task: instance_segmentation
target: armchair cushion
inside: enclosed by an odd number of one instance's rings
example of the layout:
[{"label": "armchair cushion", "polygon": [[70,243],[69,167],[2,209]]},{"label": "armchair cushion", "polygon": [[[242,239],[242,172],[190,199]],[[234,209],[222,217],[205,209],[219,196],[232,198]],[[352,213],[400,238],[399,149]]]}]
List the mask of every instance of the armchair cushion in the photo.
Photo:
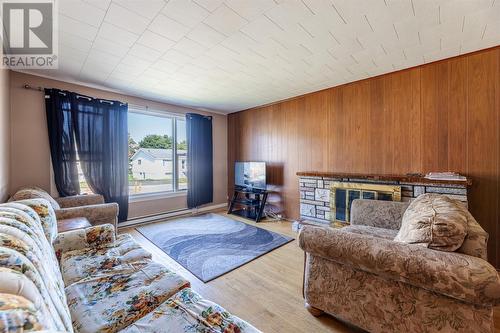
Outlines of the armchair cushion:
[{"label": "armchair cushion", "polygon": [[400,242],[415,244],[443,251],[454,251],[461,247],[467,233],[467,217],[462,208],[453,200],[444,195],[428,193],[420,196],[412,202],[404,213],[401,228],[394,240]]},{"label": "armchair cushion", "polygon": [[494,305],[500,303],[500,280],[494,267],[482,259],[458,253],[437,251],[416,245],[401,243],[369,236],[337,230],[305,226],[299,236],[299,245],[304,251],[351,267],[357,270],[369,272],[390,280],[403,282],[466,302],[483,305]]},{"label": "armchair cushion", "polygon": [[350,223],[353,225],[361,225],[387,229],[399,230],[400,228],[403,215],[408,206],[408,202],[385,201],[379,200],[357,199],[352,202]]},{"label": "armchair cushion", "polygon": [[104,196],[97,194],[86,194],[82,195],[78,195],[65,197],[60,197],[55,199],[61,208],[65,208],[83,206],[91,205],[104,204]]},{"label": "armchair cushion", "polygon": [[60,233],[53,244],[57,257],[60,258],[62,254],[69,251],[87,248],[96,248],[111,245],[115,242],[115,229],[113,225],[107,224],[95,226],[83,229],[78,229]]}]

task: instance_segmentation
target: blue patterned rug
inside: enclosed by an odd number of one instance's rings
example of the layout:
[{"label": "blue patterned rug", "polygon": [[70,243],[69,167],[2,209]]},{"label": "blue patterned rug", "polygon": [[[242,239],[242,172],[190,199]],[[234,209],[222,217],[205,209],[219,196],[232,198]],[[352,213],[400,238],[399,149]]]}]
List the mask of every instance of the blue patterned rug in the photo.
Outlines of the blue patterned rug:
[{"label": "blue patterned rug", "polygon": [[253,260],[293,240],[289,237],[244,223],[219,215],[212,213],[194,217],[182,218],[162,223],[152,224],[135,228],[142,234],[177,262],[204,282],[208,282]]}]

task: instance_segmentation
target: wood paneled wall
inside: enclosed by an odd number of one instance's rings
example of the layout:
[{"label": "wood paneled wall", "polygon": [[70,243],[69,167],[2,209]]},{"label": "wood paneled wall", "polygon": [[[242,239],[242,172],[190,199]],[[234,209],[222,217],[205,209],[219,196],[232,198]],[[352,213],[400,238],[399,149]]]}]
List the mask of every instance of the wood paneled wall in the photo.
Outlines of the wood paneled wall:
[{"label": "wood paneled wall", "polygon": [[228,120],[229,191],[233,188],[234,160],[256,160],[269,162],[268,181],[278,186],[286,217],[297,218],[299,214],[299,197],[297,171],[320,171],[395,174],[424,173],[431,171],[457,171],[473,178],[469,199],[471,212],[490,234],[489,259],[496,267],[500,267],[500,180],[500,47],[485,50],[324,90],[270,105],[230,114]]}]

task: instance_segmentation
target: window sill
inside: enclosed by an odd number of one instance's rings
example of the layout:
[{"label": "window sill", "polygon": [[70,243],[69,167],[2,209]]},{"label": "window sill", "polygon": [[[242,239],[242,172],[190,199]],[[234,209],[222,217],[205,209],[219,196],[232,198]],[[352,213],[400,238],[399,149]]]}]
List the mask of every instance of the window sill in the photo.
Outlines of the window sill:
[{"label": "window sill", "polygon": [[131,203],[135,202],[139,202],[155,200],[166,199],[170,198],[187,196],[187,191],[178,191],[174,192],[160,192],[152,193],[134,194],[129,196],[129,202]]}]

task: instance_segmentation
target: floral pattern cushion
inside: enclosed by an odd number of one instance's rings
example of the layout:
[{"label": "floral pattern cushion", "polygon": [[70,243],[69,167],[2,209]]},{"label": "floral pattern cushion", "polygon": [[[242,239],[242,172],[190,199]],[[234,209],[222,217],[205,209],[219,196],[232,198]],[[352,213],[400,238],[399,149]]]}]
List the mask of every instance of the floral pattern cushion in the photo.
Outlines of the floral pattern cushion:
[{"label": "floral pattern cushion", "polygon": [[45,289],[40,292],[40,284],[36,284],[22,272],[8,268],[0,267],[0,275],[2,282],[0,285],[0,293],[5,294],[16,295],[24,298],[31,302],[37,311],[41,313],[41,317],[44,321],[43,326],[48,329],[72,332],[72,328],[68,328],[63,322]]},{"label": "floral pattern cushion", "polygon": [[[39,220],[44,231],[48,241],[52,244],[57,236],[58,233],[57,228],[57,224],[56,215],[54,210],[50,204],[44,199],[28,199],[24,200],[13,202],[15,203],[10,202],[2,205],[0,207],[4,206],[17,208],[22,209],[30,208],[35,212],[37,216],[34,220]],[[34,215],[31,213],[32,217]]]},{"label": "floral pattern cushion", "polygon": [[460,248],[467,234],[467,217],[463,210],[457,205],[455,201],[444,195],[431,193],[421,195],[410,203],[403,216],[401,227],[394,241],[415,244],[442,251],[455,251]]},{"label": "floral pattern cushion", "polygon": [[225,333],[258,333],[258,330],[246,322],[228,312],[220,306],[210,301],[204,299],[190,288],[187,288],[180,291],[146,316],[121,331],[121,333],[162,333],[166,331],[167,326],[169,332],[183,333],[212,333],[216,332]]},{"label": "floral pattern cushion", "polygon": [[51,261],[52,258],[46,256],[32,239],[17,229],[10,226],[0,225],[0,247],[9,248],[18,252],[30,260],[34,265],[41,275],[47,278],[47,282],[52,285],[59,298],[60,298],[65,302],[66,300],[64,292],[64,286],[61,274],[57,266],[57,261],[54,260],[52,264],[45,264]]},{"label": "floral pattern cushion", "polygon": [[[4,206],[0,206],[0,266],[4,268],[9,268],[25,275],[36,287],[43,298],[50,313],[55,317],[59,317],[66,330],[71,330],[71,321],[64,291],[64,286],[62,278],[54,252],[45,235],[39,220],[33,219],[19,204],[16,208]],[[28,213],[31,208],[24,206],[28,209]]]},{"label": "floral pattern cushion", "polygon": [[59,233],[53,245],[57,258],[61,259],[61,255],[65,252],[82,249],[85,249],[113,245],[115,241],[115,229],[113,225],[109,224],[102,225],[94,226],[82,229],[78,229],[65,232]]},{"label": "floral pattern cushion", "polygon": [[32,302],[21,296],[10,294],[4,294],[0,293],[0,332],[11,333],[22,333],[27,332],[40,331],[48,326],[42,316],[41,312],[37,310]]},{"label": "floral pattern cushion", "polygon": [[117,241],[111,246],[83,249],[70,251],[63,253],[60,264],[65,284],[68,285],[78,281],[86,277],[113,270],[117,267],[121,267],[121,269],[128,269],[128,264],[137,263],[143,263],[152,258],[151,254],[143,249],[131,236],[126,233],[117,237]]},{"label": "floral pattern cushion", "polygon": [[[41,273],[38,268],[42,264],[38,259],[34,263],[28,258],[22,254],[21,248],[14,250],[10,248],[0,247],[0,269],[9,269],[21,273],[22,281],[21,286],[27,285],[26,280],[29,280],[35,286],[50,314],[59,322],[61,322],[65,330],[71,331],[72,329],[70,314],[65,299],[60,292],[52,276]],[[6,282],[14,283],[16,280],[11,281],[5,276],[10,276],[4,271],[1,272],[2,284],[0,284],[0,292],[8,293],[5,288],[9,288],[10,293],[17,293],[24,288],[19,286],[17,282],[14,288]]]},{"label": "floral pattern cushion", "polygon": [[170,297],[184,288],[189,287],[189,282],[177,274],[168,270],[163,266],[152,262],[135,271],[118,274],[99,274],[89,277],[67,286],[66,293],[75,331],[82,333],[100,332],[107,333],[116,332],[126,327],[146,315]]},{"label": "floral pattern cushion", "polygon": [[13,208],[0,207],[0,230],[3,230],[10,234],[14,232],[12,228],[18,231],[14,235],[30,242],[31,246],[41,252],[41,257],[43,257],[43,261],[50,267],[56,279],[62,281],[62,277],[60,271],[57,266],[57,260],[53,249],[49,243],[39,225],[36,221],[30,218],[23,217],[23,212]]},{"label": "floral pattern cushion", "polygon": [[[13,219],[23,224],[27,227],[34,233],[37,240],[45,244],[49,245],[48,241],[45,235],[45,233],[41,225],[39,218],[37,217],[38,220],[33,219],[27,212],[22,210],[17,207],[9,207],[0,205],[0,218],[4,218]],[[31,209],[25,205],[27,209]],[[42,240],[45,239],[45,241]]]}]

